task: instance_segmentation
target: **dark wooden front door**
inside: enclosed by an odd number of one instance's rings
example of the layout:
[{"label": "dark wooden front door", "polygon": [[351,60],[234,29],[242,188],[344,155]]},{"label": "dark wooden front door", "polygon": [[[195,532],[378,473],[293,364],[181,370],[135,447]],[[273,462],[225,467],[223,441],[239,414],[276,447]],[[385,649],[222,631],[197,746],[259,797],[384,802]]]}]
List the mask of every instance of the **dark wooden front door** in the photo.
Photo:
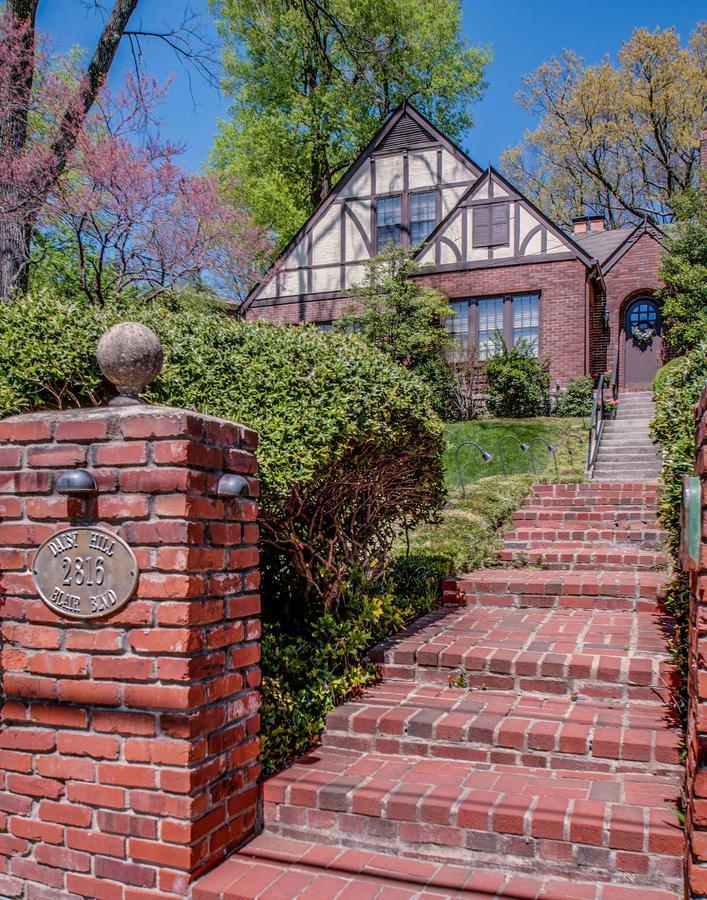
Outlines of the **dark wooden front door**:
[{"label": "dark wooden front door", "polygon": [[659,306],[653,298],[644,297],[632,301],[626,309],[624,322],[625,338],[624,373],[624,387],[649,387],[661,363],[662,326]]}]

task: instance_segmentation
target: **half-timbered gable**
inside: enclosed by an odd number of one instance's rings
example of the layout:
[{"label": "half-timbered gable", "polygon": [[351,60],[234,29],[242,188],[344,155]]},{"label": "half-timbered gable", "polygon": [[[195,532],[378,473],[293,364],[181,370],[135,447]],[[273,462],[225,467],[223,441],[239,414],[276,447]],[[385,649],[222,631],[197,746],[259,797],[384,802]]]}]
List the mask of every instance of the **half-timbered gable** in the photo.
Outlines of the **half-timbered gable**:
[{"label": "half-timbered gable", "polygon": [[[481,169],[409,104],[404,104],[395,113],[286,248],[260,285],[251,292],[242,309],[254,317],[267,308],[278,321],[327,320],[334,317],[332,301],[345,297],[347,291],[364,277],[364,263],[389,243],[414,246],[422,243],[455,206],[481,174]],[[280,312],[273,315],[272,307],[281,307]]]},{"label": "half-timbered gable", "polygon": [[588,264],[592,258],[566,234],[558,228],[531,203],[518,192],[490,166],[487,171],[468,189],[455,207],[431,235],[417,257],[419,263],[436,269],[482,267],[539,261],[580,258]]}]

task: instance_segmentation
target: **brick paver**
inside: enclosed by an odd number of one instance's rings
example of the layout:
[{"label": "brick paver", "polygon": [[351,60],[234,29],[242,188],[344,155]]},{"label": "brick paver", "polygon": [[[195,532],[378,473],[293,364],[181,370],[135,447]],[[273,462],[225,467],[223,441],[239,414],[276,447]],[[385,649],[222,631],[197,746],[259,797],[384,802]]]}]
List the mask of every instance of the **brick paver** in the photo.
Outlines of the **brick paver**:
[{"label": "brick paver", "polygon": [[660,602],[666,578],[660,545],[665,537],[655,521],[656,485],[595,483],[576,485],[538,485],[508,533],[496,568],[459,577],[444,586],[446,604],[374,650],[383,681],[330,714],[321,745],[264,784],[265,833],[196,884],[194,900],[291,897],[382,898],[585,898],[591,900],[666,900],[680,896],[683,837],[677,806],[681,788],[680,733],[666,703],[673,674],[666,649],[673,623]]}]

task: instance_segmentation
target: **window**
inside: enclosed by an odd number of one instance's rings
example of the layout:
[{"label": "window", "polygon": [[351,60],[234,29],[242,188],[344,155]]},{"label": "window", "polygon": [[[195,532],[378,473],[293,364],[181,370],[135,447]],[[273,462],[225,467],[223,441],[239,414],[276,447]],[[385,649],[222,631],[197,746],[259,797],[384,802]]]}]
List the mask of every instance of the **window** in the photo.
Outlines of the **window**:
[{"label": "window", "polygon": [[445,328],[452,341],[452,346],[450,350],[450,359],[454,362],[464,362],[468,361],[469,343],[469,308],[471,300],[459,300],[450,302],[450,306],[454,314],[446,319]]},{"label": "window", "polygon": [[323,331],[331,331],[333,323],[331,320],[327,321],[323,320],[314,323],[316,327]]},{"label": "window", "polygon": [[471,344],[476,344],[479,361],[485,361],[493,357],[498,351],[498,337],[502,338],[507,347],[515,346],[521,339],[527,341],[535,355],[539,355],[539,293],[530,293],[501,297],[485,297],[456,300],[449,303],[455,314],[445,321],[446,330],[454,343],[450,358],[455,362],[468,362]]},{"label": "window", "polygon": [[539,333],[538,294],[515,295],[512,299],[513,324],[512,329],[513,346],[520,340],[525,340],[533,349],[537,357],[539,350]]},{"label": "window", "polygon": [[504,298],[490,298],[478,300],[478,358],[483,361],[492,358],[498,352],[497,337],[497,332],[503,334],[504,326]]},{"label": "window", "polygon": [[481,204],[473,207],[473,224],[472,233],[473,247],[477,248],[509,245],[509,216],[510,206],[508,202]]},{"label": "window", "polygon": [[401,195],[379,198],[376,205],[376,252],[380,251],[388,244],[398,245],[402,244]]},{"label": "window", "polygon": [[414,193],[410,195],[410,243],[414,246],[424,242],[436,225],[436,191],[427,191],[420,193]]}]

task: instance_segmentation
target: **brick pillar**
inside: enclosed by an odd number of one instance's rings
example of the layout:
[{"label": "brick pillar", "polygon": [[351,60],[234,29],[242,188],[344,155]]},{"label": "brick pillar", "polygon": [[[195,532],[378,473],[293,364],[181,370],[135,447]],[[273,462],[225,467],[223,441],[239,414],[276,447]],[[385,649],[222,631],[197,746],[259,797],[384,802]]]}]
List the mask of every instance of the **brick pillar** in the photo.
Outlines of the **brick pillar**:
[{"label": "brick pillar", "polygon": [[[214,490],[223,471],[246,475],[254,497],[256,433],[226,421],[173,409],[136,406],[33,414],[0,420],[0,613],[2,617],[2,726],[0,730],[0,897],[120,898],[188,896],[191,881],[251,835],[256,824],[258,797],[259,613],[256,502],[252,499],[218,499]],[[37,545],[56,530],[79,522],[115,531],[132,546],[140,571],[136,594],[119,612],[101,620],[78,622],[57,616],[39,599],[29,570]],[[98,483],[98,495],[86,521],[84,502],[55,493],[57,475],[71,467],[88,467]]]},{"label": "brick pillar", "polygon": [[695,474],[702,478],[702,538],[698,570],[690,573],[691,593],[690,622],[690,651],[688,681],[688,720],[686,738],[687,760],[686,782],[687,804],[687,874],[688,884],[686,895],[690,897],[707,897],[707,388],[704,389],[697,407],[696,452]]}]

